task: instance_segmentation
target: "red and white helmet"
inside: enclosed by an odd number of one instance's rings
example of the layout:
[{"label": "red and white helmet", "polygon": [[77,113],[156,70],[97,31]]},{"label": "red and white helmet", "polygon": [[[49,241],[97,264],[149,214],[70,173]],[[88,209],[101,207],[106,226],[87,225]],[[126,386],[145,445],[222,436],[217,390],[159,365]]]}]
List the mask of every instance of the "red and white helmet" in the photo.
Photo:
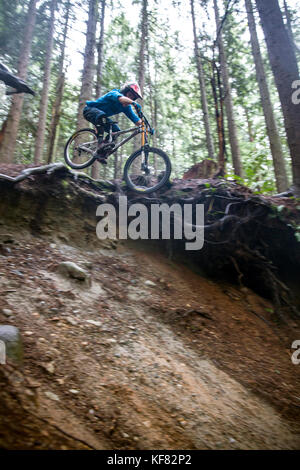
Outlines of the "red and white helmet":
[{"label": "red and white helmet", "polygon": [[129,91],[133,92],[133,93],[136,97],[136,99],[141,98],[139,99],[143,99],[141,93],[140,87],[138,83],[134,82],[127,82],[121,86],[121,93],[124,94],[125,94]]}]

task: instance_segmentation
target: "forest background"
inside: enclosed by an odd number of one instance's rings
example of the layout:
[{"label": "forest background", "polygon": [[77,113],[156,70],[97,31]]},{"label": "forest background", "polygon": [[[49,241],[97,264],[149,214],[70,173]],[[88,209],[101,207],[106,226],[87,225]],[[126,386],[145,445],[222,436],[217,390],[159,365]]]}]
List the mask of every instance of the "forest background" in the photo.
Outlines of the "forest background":
[{"label": "forest background", "polygon": [[[6,86],[0,83],[0,162],[25,164],[63,161],[63,150],[68,137],[78,128],[87,126],[81,114],[85,99],[94,99],[113,88],[118,88],[127,80],[139,80],[144,96],[143,109],[155,128],[154,145],[166,151],[172,159],[173,177],[181,177],[188,168],[206,158],[225,161],[227,176],[242,182],[258,192],[285,191],[292,181],[292,168],[281,105],[269,60],[267,48],[255,2],[250,0],[186,0],[182,1],[160,0],[89,0],[82,1],[56,0],[0,0],[0,61],[28,83],[35,91],[36,95],[6,95]],[[300,13],[295,0],[279,0],[283,20],[299,65],[300,33],[299,19]],[[94,166],[92,176],[109,178],[121,176],[123,163],[136,144],[129,142],[109,163],[107,167]],[[121,114],[118,118],[121,128],[129,127],[127,118]],[[258,77],[259,52],[262,78]],[[260,87],[262,80],[266,84],[264,89]],[[255,32],[258,41],[255,48]]]}]

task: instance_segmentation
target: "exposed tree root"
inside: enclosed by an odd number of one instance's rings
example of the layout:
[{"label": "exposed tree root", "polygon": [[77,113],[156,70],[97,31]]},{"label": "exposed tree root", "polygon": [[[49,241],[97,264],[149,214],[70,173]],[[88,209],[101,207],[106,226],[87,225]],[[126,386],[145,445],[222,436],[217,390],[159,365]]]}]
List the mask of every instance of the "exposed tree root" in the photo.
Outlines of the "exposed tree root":
[{"label": "exposed tree root", "polygon": [[[95,215],[97,205],[107,201],[118,208],[120,194],[128,196],[128,205],[142,203],[150,209],[152,204],[178,204],[183,208],[185,204],[191,204],[195,214],[197,204],[203,204],[205,216],[204,225],[204,246],[202,250],[187,252],[184,247],[185,240],[169,239],[167,250],[173,256],[184,252],[185,259],[191,259],[213,276],[229,276],[241,285],[249,286],[273,299],[276,310],[277,317],[283,320],[287,314],[299,318],[299,313],[296,308],[290,281],[295,284],[300,268],[300,249],[295,234],[300,223],[300,213],[297,205],[297,201],[285,198],[253,195],[250,190],[237,184],[218,179],[196,180],[174,180],[173,183],[148,197],[128,191],[120,180],[109,181],[92,179],[87,174],[71,171],[60,163],[25,169],[16,177],[0,174],[0,179],[3,183],[3,193],[9,191],[9,187],[18,185],[18,191],[22,193],[20,186],[30,178],[30,185],[26,187],[26,195],[32,189],[43,192],[49,197],[55,187],[56,197],[70,206],[78,204],[79,200],[88,201],[88,210]],[[66,191],[59,183],[60,179],[68,182]],[[171,224],[178,222],[171,214]],[[194,230],[202,228],[192,224]],[[37,214],[41,214],[41,209],[36,208]]]}]

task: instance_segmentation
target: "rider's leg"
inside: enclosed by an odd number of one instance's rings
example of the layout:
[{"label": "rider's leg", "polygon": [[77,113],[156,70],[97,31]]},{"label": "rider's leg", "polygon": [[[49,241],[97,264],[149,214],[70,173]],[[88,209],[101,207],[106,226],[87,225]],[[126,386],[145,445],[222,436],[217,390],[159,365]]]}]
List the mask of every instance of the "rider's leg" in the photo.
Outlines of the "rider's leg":
[{"label": "rider's leg", "polygon": [[[114,141],[116,140],[116,136],[112,135],[112,142],[109,142],[110,136],[109,134],[108,134],[104,140],[99,144],[97,152],[99,155],[105,157],[105,150],[113,144],[114,146]],[[107,118],[107,122],[104,126],[105,131],[109,133],[110,131],[110,126],[112,125],[112,132],[117,132],[121,130],[117,124],[115,123],[111,124],[113,123],[111,119]]]}]

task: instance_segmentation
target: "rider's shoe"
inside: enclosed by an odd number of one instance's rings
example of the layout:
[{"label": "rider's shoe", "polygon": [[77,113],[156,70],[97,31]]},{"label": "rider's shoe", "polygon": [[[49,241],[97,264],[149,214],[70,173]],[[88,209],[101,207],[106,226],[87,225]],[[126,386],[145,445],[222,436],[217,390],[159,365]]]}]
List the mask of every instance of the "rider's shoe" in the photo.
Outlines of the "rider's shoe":
[{"label": "rider's shoe", "polygon": [[100,156],[96,159],[100,162],[99,163],[106,165],[107,165],[107,156]]},{"label": "rider's shoe", "polygon": [[103,155],[110,145],[110,143],[103,141],[99,143],[98,144],[97,153],[99,156]]},{"label": "rider's shoe", "polygon": [[98,142],[97,154],[100,156],[105,155],[106,152],[113,149],[115,147],[115,143],[113,142],[107,142],[103,141],[99,143]]}]

